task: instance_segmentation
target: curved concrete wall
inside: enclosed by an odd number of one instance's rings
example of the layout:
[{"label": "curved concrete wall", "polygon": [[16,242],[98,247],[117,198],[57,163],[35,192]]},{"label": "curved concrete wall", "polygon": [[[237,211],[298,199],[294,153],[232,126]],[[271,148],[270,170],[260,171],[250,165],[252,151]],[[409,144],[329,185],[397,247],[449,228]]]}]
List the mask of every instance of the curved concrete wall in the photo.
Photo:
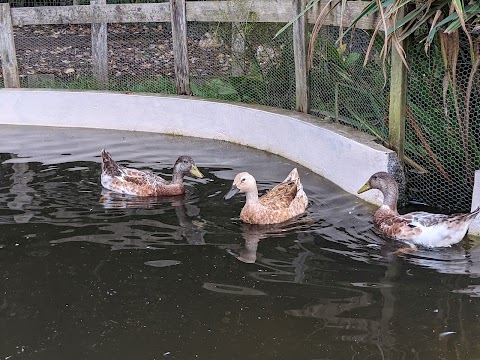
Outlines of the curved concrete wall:
[{"label": "curved concrete wall", "polygon": [[[234,104],[188,97],[84,91],[64,91],[21,89],[0,89],[0,124],[7,124],[116,129],[123,130],[142,131],[191,136],[229,141],[275,153],[298,163],[308,168],[333,182],[348,192],[354,194],[372,174],[378,171],[395,171],[398,167],[398,159],[394,152],[376,143],[373,137],[361,132],[307,115],[281,109]],[[377,204],[381,204],[382,198],[378,191],[369,191],[360,196],[367,201]]]}]

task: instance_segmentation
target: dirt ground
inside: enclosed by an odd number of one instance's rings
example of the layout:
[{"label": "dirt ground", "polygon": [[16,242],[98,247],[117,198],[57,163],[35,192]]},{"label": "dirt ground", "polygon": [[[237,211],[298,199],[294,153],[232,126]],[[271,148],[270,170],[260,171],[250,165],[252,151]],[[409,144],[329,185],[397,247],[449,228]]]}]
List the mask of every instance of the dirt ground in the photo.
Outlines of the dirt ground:
[{"label": "dirt ground", "polygon": [[[18,64],[20,75],[23,79],[31,75],[42,76],[49,76],[53,75],[66,81],[72,81],[82,76],[91,76],[92,72],[91,37],[91,30],[89,25],[41,25],[31,26],[15,27],[14,32]],[[173,47],[170,24],[108,24],[108,34],[109,76],[121,78],[127,77],[141,79],[159,75],[171,79],[174,75]],[[198,27],[188,31],[188,45],[191,75],[199,77],[229,75],[231,67],[230,47],[216,37],[211,35],[206,28]]]}]

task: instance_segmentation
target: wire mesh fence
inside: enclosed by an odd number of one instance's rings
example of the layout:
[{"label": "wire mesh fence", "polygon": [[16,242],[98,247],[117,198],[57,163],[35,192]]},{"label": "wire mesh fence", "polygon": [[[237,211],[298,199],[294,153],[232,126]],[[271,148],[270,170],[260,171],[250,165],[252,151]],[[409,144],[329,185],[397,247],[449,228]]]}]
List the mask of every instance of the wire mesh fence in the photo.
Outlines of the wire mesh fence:
[{"label": "wire mesh fence", "polygon": [[[44,87],[55,88],[80,89],[99,89],[100,86],[93,75],[91,40],[91,27],[87,25],[42,25],[17,27],[15,31],[15,42],[18,64],[22,86],[40,88]],[[143,24],[108,24],[108,90],[175,93],[172,42],[170,24],[147,23]]]},{"label": "wire mesh fence", "polygon": [[190,42],[189,47],[191,86],[193,94],[197,96],[273,106],[292,110],[295,106],[295,72],[291,34],[291,30],[284,33],[279,38],[273,39],[275,34],[279,29],[281,25],[260,23],[194,23],[189,25]]},{"label": "wire mesh fence", "polygon": [[453,210],[469,210],[471,202],[475,169],[480,169],[480,153],[479,149],[480,129],[479,77],[475,73],[468,52],[469,47],[466,39],[462,39],[456,74],[446,72],[440,46],[433,46],[426,54],[422,45],[412,44],[409,49],[410,61],[410,68],[408,80],[408,89],[406,135],[406,153],[415,161],[407,167],[409,198],[428,204],[435,204]]},{"label": "wire mesh fence", "polygon": [[[328,116],[343,124],[349,125],[373,135],[381,142],[386,143],[388,139],[388,99],[389,87],[388,78],[385,77],[382,63],[375,50],[363,66],[365,59],[370,39],[368,32],[364,31],[358,31],[345,38],[343,44],[337,44],[339,31],[338,27],[331,26],[323,29],[317,39],[312,59],[312,66],[310,70],[311,96],[311,114],[319,116]],[[388,71],[388,65],[384,71]]]},{"label": "wire mesh fence", "polygon": [[[427,54],[421,45],[411,44],[408,82],[405,150],[407,158],[406,167],[408,195],[410,199],[449,210],[468,210],[472,194],[474,170],[480,167],[479,144],[480,131],[479,125],[480,115],[478,75],[472,75],[472,65],[467,55],[460,51],[455,81],[447,81],[440,48],[433,46]],[[187,28],[187,41],[191,88],[193,95],[209,98],[272,106],[287,109],[295,109],[296,86],[292,27],[275,37],[283,23],[234,22],[189,22]],[[380,44],[374,44],[368,59],[364,60],[370,40],[369,31],[357,30],[340,44],[336,42],[339,32],[336,26],[324,26],[316,41],[311,61],[310,76],[310,114],[354,127],[373,135],[381,143],[388,143],[389,65],[384,63],[379,55]],[[15,44],[22,87],[42,88],[99,89],[102,85],[95,79],[92,61],[91,25],[37,25],[14,27]],[[176,93],[172,32],[171,23],[108,23],[108,90],[165,93]],[[86,4],[83,0],[12,0],[12,7],[31,6]],[[251,1],[233,0],[240,12],[246,12]],[[110,4],[127,2],[122,0],[108,0]]]},{"label": "wire mesh fence", "polygon": [[[227,23],[200,23],[189,23],[187,35],[191,86],[193,94],[197,96],[293,109],[295,105],[295,75],[291,30],[274,39],[272,38],[281,26],[277,24]],[[43,25],[15,27],[15,44],[22,87],[81,89],[97,89],[101,87],[93,74],[90,25]],[[108,24],[108,90],[165,93],[175,93],[175,77],[172,33],[170,23],[130,23],[126,24]]]}]

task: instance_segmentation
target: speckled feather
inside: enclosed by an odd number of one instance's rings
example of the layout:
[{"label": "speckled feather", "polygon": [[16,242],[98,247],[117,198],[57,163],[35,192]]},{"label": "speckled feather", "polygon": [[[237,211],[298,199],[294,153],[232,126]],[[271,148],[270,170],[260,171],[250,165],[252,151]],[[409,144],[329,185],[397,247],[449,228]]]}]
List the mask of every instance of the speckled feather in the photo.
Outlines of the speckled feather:
[{"label": "speckled feather", "polygon": [[276,186],[259,198],[256,182],[253,176],[245,172],[238,174],[235,178],[232,188],[235,191],[246,192],[246,203],[242,209],[240,215],[240,219],[246,223],[255,224],[272,224],[284,222],[305,212],[308,203],[308,199],[303,189],[297,169],[293,169],[285,180]]},{"label": "speckled feather", "polygon": [[[171,182],[168,181],[153,173],[130,168],[123,167],[115,162],[107,151],[102,150],[102,166],[101,183],[105,188],[118,193],[140,196],[173,196],[183,194],[185,191],[183,181],[183,175],[194,168],[198,172],[194,162],[190,157],[184,156],[179,157],[174,167],[174,176]],[[185,168],[181,168],[182,163],[186,163]],[[204,176],[199,171],[198,175]]]},{"label": "speckled feather", "polygon": [[383,193],[384,197],[383,205],[377,210],[374,216],[373,221],[375,225],[381,232],[394,239],[428,247],[447,247],[459,242],[463,239],[471,223],[480,211],[480,207],[471,213],[460,213],[448,215],[442,214],[436,214],[425,212],[412,212],[407,214],[401,215],[397,212],[398,187],[393,177],[387,173],[381,172],[373,175],[369,180],[359,191],[359,193],[372,189],[378,189]]}]

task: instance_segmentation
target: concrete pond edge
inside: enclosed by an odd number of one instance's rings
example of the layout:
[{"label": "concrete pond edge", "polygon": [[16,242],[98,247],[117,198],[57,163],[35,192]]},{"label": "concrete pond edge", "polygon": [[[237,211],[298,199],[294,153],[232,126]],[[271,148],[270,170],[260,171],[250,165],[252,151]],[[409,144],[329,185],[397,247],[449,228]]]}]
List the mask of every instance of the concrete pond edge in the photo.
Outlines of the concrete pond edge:
[{"label": "concrete pond edge", "polygon": [[[109,129],[148,132],[205,138],[231,142],[259,149],[279,155],[304,166],[334,183],[344,190],[378,206],[382,201],[382,195],[377,191],[370,191],[357,196],[357,191],[374,172],[383,171],[398,174],[399,160],[395,152],[376,142],[373,136],[337,123],[292,111],[262,106],[234,103],[183,96],[99,91],[32,89],[0,89],[0,124]],[[476,194],[473,203],[480,203],[480,179],[476,180]],[[476,220],[469,233],[480,234],[480,221]],[[399,180],[403,181],[401,174]]]}]

